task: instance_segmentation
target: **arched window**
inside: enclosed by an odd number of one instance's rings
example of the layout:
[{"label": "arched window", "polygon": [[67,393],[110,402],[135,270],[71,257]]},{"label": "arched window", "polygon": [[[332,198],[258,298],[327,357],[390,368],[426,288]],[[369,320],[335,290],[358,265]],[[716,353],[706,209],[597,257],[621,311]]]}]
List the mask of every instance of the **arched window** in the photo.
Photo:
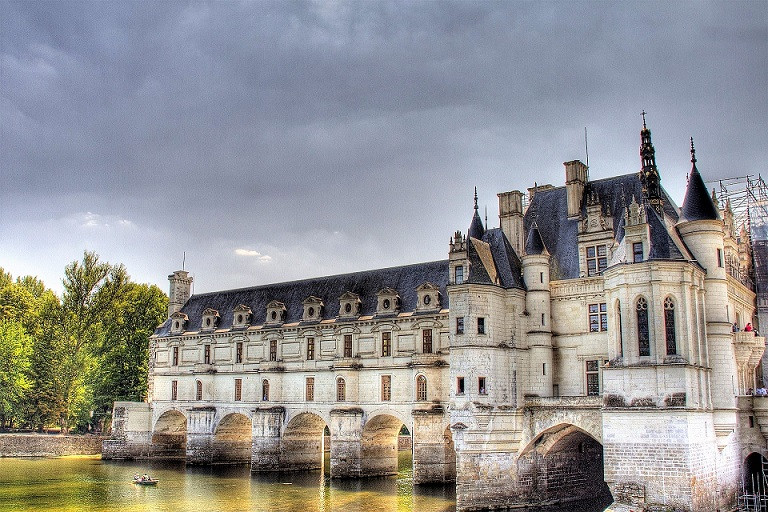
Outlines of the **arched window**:
[{"label": "arched window", "polygon": [[269,381],[265,378],[262,382],[262,400],[265,401],[269,401]]},{"label": "arched window", "polygon": [[677,354],[676,337],[676,333],[674,303],[670,297],[667,297],[664,301],[664,314],[665,328],[666,350],[667,355]]},{"label": "arched window", "polygon": [[200,401],[201,400],[202,400],[203,389],[203,385],[201,381],[197,380],[196,383],[196,400]]},{"label": "arched window", "polygon": [[645,298],[641,297],[636,302],[637,323],[638,329],[638,338],[639,356],[650,356],[650,340],[649,333],[648,310],[648,304]]},{"label": "arched window", "polygon": [[346,400],[345,399],[345,381],[343,378],[339,377],[337,380],[337,401],[341,402]]},{"label": "arched window", "polygon": [[623,329],[622,320],[620,300],[616,300],[615,307],[616,314],[617,334],[617,338],[619,342],[619,357],[624,357],[623,340]]},{"label": "arched window", "polygon": [[425,375],[419,375],[416,380],[416,397],[417,401],[427,401],[427,381]]}]

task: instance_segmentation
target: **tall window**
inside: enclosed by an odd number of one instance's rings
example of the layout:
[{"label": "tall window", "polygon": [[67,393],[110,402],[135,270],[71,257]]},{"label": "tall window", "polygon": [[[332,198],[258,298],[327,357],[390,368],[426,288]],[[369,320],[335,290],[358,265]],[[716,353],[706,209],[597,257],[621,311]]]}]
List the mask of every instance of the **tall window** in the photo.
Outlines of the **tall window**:
[{"label": "tall window", "polygon": [[242,379],[237,378],[236,380],[235,378],[235,385],[234,400],[237,401],[241,401],[242,399]]},{"label": "tall window", "polygon": [[667,297],[664,301],[664,311],[665,329],[666,347],[667,355],[677,354],[676,339],[675,313],[674,308],[674,303],[670,297]]},{"label": "tall window", "polygon": [[196,400],[200,401],[201,400],[202,400],[203,389],[203,385],[201,381],[197,380],[196,383]]},{"label": "tall window", "polygon": [[265,379],[262,382],[262,400],[265,401],[269,401],[270,389],[269,381]]},{"label": "tall window", "polygon": [[643,246],[642,242],[636,242],[634,243],[633,244],[633,262],[637,263],[643,261]]},{"label": "tall window", "polygon": [[462,317],[457,317],[456,320],[456,334],[464,334],[464,318]]},{"label": "tall window", "polygon": [[422,331],[423,336],[422,351],[424,353],[432,353],[433,346],[432,343],[432,329],[426,329]]},{"label": "tall window", "polygon": [[210,364],[211,360],[211,347],[209,344],[205,344],[207,345],[204,345],[204,364]]},{"label": "tall window", "polygon": [[381,377],[381,401],[391,401],[391,375],[385,375]]},{"label": "tall window", "polygon": [[177,380],[172,380],[171,383],[171,400],[177,400],[178,396],[178,384]]},{"label": "tall window", "polygon": [[315,341],[314,337],[308,337],[307,340],[307,354],[306,359],[309,360],[314,360],[315,358]]},{"label": "tall window", "polygon": [[346,396],[345,391],[345,381],[343,378],[339,377],[337,380],[337,401],[341,402],[345,401]]},{"label": "tall window", "polygon": [[464,270],[463,266],[459,266],[455,267],[455,284],[462,284],[463,282],[463,270]]},{"label": "tall window", "polygon": [[646,299],[641,296],[636,303],[636,308],[638,331],[638,338],[639,356],[650,356],[650,342],[649,333],[648,310],[648,305]]},{"label": "tall window", "polygon": [[477,330],[478,334],[485,334],[485,318],[483,317],[478,317],[477,320]]},{"label": "tall window", "polygon": [[236,345],[236,363],[242,363],[243,359],[243,343],[239,341]]},{"label": "tall window", "polygon": [[486,395],[487,393],[486,382],[486,378],[484,377],[478,377],[478,393],[481,395]]},{"label": "tall window", "polygon": [[457,395],[463,395],[465,391],[465,381],[464,377],[457,377]]},{"label": "tall window", "polygon": [[586,388],[588,396],[599,396],[599,373],[598,360],[586,360]]},{"label": "tall window", "polygon": [[178,366],[179,362],[179,347],[173,347],[173,363],[172,361],[173,366]]},{"label": "tall window", "polygon": [[590,246],[586,247],[587,275],[590,276],[595,276],[607,268],[607,254],[605,245],[597,245],[595,246]]},{"label": "tall window", "polygon": [[387,331],[382,333],[382,356],[391,356],[391,332]]},{"label": "tall window", "polygon": [[307,377],[306,380],[306,401],[313,401],[314,399],[314,377]]},{"label": "tall window", "polygon": [[352,335],[350,334],[346,334],[348,335],[344,335],[344,357],[352,357],[353,352],[352,347]]},{"label": "tall window", "polygon": [[597,304],[589,304],[589,316],[590,332],[596,332],[607,331],[607,307],[606,303],[601,303]]},{"label": "tall window", "polygon": [[272,361],[276,361],[277,359],[277,340],[270,340],[269,351],[269,360]]},{"label": "tall window", "polygon": [[723,258],[723,253],[722,249],[717,248],[717,257],[718,267],[724,267]]},{"label": "tall window", "polygon": [[617,337],[619,341],[619,356],[623,358],[624,354],[623,347],[623,337],[622,318],[620,301],[618,299],[616,302],[616,312],[618,335]]},{"label": "tall window", "polygon": [[427,381],[425,375],[419,375],[416,380],[416,399],[419,401],[427,401]]}]

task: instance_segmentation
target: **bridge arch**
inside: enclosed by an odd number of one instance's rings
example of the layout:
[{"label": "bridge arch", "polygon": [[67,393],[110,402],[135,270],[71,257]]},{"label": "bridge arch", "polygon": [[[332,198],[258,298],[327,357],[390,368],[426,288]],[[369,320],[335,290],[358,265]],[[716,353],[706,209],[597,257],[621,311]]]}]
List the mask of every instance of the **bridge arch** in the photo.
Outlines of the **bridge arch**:
[{"label": "bridge arch", "polygon": [[153,456],[168,459],[177,459],[184,460],[186,456],[187,426],[187,418],[180,410],[171,409],[162,413],[157,419],[153,427],[151,441],[151,451]]},{"label": "bridge arch", "polygon": [[244,413],[233,412],[223,416],[218,422],[214,430],[212,441],[212,462],[216,464],[241,464],[250,462],[252,448],[252,419]]},{"label": "bridge arch", "polygon": [[325,431],[328,424],[326,420],[316,413],[307,411],[296,414],[286,422],[281,439],[280,454],[281,465],[284,469],[295,470],[306,470],[319,469],[323,468]]},{"label": "bridge arch", "polygon": [[[400,430],[405,423],[396,413],[389,412],[376,414],[369,417],[363,426],[361,438],[361,468],[364,475],[369,476],[396,474],[398,469],[398,437]],[[412,424],[408,430],[413,431]]]}]

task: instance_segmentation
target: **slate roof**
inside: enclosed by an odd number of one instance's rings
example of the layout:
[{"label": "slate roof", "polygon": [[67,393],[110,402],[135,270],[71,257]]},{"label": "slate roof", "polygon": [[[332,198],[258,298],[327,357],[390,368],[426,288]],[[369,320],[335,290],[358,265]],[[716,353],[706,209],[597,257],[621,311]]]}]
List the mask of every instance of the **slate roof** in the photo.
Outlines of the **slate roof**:
[{"label": "slate roof", "polygon": [[[527,233],[533,224],[537,225],[542,241],[552,256],[551,276],[552,280],[579,278],[578,232],[579,220],[568,220],[566,187],[559,187],[545,190],[536,191],[524,218],[524,227]],[[642,203],[643,194],[639,174],[633,173],[589,182],[585,190],[585,198],[587,194],[596,193],[605,216],[613,217],[613,239],[620,242],[624,236],[624,227],[623,216],[626,208],[634,198],[637,203]],[[680,218],[678,208],[666,192],[662,189],[664,204],[663,209],[664,220],[651,207],[645,207],[650,231],[650,244],[649,259],[693,259],[684,255],[687,251],[677,235],[674,226]],[[586,214],[586,202],[582,200],[582,215]]]},{"label": "slate roof", "polygon": [[525,255],[539,255],[546,251],[546,248],[543,242],[539,231],[536,224],[534,222],[531,228],[528,233],[528,236],[526,241],[525,250]]},{"label": "slate roof", "polygon": [[[385,288],[391,288],[397,291],[401,300],[400,312],[410,312],[416,309],[418,299],[416,288],[428,282],[438,287],[440,294],[440,308],[448,308],[448,296],[446,291],[449,275],[448,260],[431,262],[295,281],[193,295],[180,311],[190,317],[185,330],[196,331],[201,327],[203,311],[208,308],[216,309],[221,316],[217,329],[227,329],[232,327],[235,308],[241,303],[252,309],[251,325],[262,325],[265,321],[267,304],[274,300],[284,303],[287,311],[285,323],[300,322],[303,316],[303,301],[310,296],[318,297],[324,301],[323,319],[337,318],[339,311],[339,298],[346,292],[350,291],[359,295],[361,302],[361,316],[375,314],[377,307],[377,292]],[[157,336],[169,336],[171,322],[168,320],[154,331]]]},{"label": "slate roof", "polygon": [[[468,256],[470,264],[469,276],[467,281],[471,283],[488,284],[496,284],[505,288],[516,288],[525,289],[522,278],[521,262],[508,240],[500,228],[493,228],[485,231],[480,242],[488,245],[492,259],[493,269],[488,269],[478,250],[480,244],[476,244],[476,240],[468,237]],[[489,270],[497,277],[498,282],[494,282],[490,275]]]},{"label": "slate roof", "polygon": [[686,193],[681,211],[683,219],[688,221],[705,220],[716,220],[721,218],[717,208],[714,204],[710,195],[694,161],[688,182]]}]

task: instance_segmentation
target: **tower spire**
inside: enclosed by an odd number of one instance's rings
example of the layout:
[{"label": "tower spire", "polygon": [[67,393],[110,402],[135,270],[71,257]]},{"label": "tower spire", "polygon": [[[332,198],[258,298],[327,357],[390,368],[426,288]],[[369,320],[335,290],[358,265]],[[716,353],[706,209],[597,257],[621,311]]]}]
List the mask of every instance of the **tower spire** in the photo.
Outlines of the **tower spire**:
[{"label": "tower spire", "polygon": [[642,110],[643,126],[641,133],[641,142],[640,151],[642,166],[640,173],[640,179],[642,186],[644,198],[659,215],[663,215],[663,197],[660,184],[660,177],[655,160],[655,150],[651,138],[651,131],[647,128],[646,121],[646,112]]},{"label": "tower spire", "polygon": [[695,156],[695,149],[694,144],[693,137],[690,138],[691,146],[691,161],[694,167],[697,161],[697,160]]},{"label": "tower spire", "polygon": [[482,220],[479,214],[478,205],[477,189],[475,186],[474,199],[474,212],[470,226],[468,230],[467,237],[470,238],[482,239],[483,235],[485,231]]}]

